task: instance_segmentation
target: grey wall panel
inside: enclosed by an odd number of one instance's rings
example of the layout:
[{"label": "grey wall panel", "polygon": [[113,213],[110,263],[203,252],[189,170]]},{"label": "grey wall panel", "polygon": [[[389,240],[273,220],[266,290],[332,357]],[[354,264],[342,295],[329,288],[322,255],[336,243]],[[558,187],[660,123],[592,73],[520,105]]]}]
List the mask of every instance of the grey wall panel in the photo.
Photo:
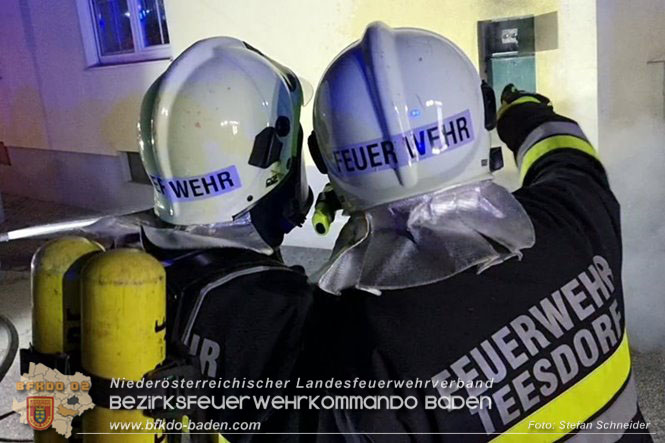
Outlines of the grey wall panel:
[{"label": "grey wall panel", "polygon": [[103,210],[122,208],[147,207],[152,204],[152,190],[150,186],[130,182],[123,156],[111,156],[36,149],[18,148],[9,147],[11,166],[0,165],[0,191],[7,193],[82,207]]}]

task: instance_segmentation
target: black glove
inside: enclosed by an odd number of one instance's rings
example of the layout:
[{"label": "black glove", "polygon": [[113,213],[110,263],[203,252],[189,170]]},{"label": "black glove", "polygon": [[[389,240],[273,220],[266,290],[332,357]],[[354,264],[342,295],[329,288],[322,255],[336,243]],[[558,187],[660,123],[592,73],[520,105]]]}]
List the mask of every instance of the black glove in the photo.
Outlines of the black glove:
[{"label": "black glove", "polygon": [[532,130],[546,122],[554,121],[575,122],[555,113],[549,99],[543,95],[519,90],[511,83],[504,88],[501,95],[501,106],[498,112],[497,131],[500,138],[515,155],[524,140]]},{"label": "black glove", "polygon": [[552,107],[551,101],[546,97],[537,93],[532,93],[520,90],[517,89],[514,84],[510,83],[504,87],[501,96],[501,108],[499,109],[499,113],[503,113],[510,105],[515,103],[518,99],[529,98],[532,100],[524,100],[524,102],[537,103],[541,103],[547,106]]}]

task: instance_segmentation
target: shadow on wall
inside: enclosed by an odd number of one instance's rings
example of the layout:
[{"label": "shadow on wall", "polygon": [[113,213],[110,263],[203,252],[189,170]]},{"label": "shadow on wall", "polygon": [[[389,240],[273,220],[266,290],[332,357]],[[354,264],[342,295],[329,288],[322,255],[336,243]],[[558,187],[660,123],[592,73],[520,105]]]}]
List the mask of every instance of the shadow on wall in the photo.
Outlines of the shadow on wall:
[{"label": "shadow on wall", "polygon": [[[103,105],[100,127],[101,137],[105,146],[109,146],[115,150],[126,151],[136,151],[138,148],[138,134],[137,127],[143,94],[129,96],[114,102],[110,110],[108,108],[108,103]],[[119,144],[118,131],[130,131],[134,140],[133,144],[128,146]],[[130,138],[127,134],[124,138]]]},{"label": "shadow on wall", "polygon": [[623,283],[628,330],[632,345],[643,352],[665,347],[665,296],[663,290],[665,286],[665,275],[662,268],[665,258],[665,179],[662,169],[665,164],[665,123],[660,116],[645,117],[629,125],[621,122],[613,122],[611,136],[605,136],[607,146],[601,146],[600,153],[608,170],[612,188],[621,205],[624,253],[623,258]]}]

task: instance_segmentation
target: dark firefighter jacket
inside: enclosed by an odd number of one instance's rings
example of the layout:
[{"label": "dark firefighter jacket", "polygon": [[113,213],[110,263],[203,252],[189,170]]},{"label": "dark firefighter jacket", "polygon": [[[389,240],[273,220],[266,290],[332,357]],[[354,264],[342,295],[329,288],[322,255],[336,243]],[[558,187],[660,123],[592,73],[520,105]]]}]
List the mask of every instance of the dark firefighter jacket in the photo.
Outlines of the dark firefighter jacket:
[{"label": "dark firefighter jacket", "polygon": [[[285,395],[288,388],[276,384],[266,387],[251,386],[252,382],[262,380],[283,381],[291,378],[301,352],[305,322],[312,300],[312,290],[301,267],[291,268],[283,264],[280,258],[242,249],[223,248],[186,252],[150,251],[166,264],[169,299],[168,324],[169,354],[173,357],[188,353],[200,380],[217,380],[237,383],[215,389],[192,389],[182,394],[197,396],[215,396],[217,404],[221,404],[225,396]],[[200,422],[212,421],[229,425],[260,422],[259,427],[251,429],[262,433],[297,431],[297,416],[265,408],[255,408],[253,402],[245,402],[243,408],[207,409],[196,408],[190,415],[190,419]],[[262,437],[251,433],[232,433],[223,433],[229,441],[253,441]]]},{"label": "dark firefighter jacket", "polygon": [[[325,380],[359,380],[411,381],[415,384],[369,389],[335,387],[323,390],[322,395],[377,395],[414,396],[417,407],[319,410],[309,430],[346,433],[346,441],[555,441],[566,437],[570,441],[651,441],[638,407],[625,328],[624,294],[622,288],[622,249],[619,206],[609,187],[607,176],[595,153],[576,123],[539,104],[527,103],[511,109],[499,124],[499,134],[515,152],[524,186],[514,193],[535,225],[536,245],[525,251],[522,261],[513,259],[478,274],[472,269],[434,284],[398,290],[383,291],[380,296],[354,289],[344,291],[340,297],[319,293],[315,305],[318,330],[311,347],[316,364],[315,377]],[[320,441],[341,441],[343,437],[318,435]]]}]

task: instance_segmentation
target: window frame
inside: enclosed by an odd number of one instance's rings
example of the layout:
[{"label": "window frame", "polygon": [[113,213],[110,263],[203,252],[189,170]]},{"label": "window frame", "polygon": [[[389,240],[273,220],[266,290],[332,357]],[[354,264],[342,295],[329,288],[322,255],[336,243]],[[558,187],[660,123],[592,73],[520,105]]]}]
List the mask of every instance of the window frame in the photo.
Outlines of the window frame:
[{"label": "window frame", "polygon": [[[96,24],[95,8],[92,0],[77,0],[77,4],[87,61],[90,66],[106,66],[157,60],[170,59],[172,54],[170,43],[150,46],[145,46],[139,19],[139,0],[127,0],[130,17],[130,25],[134,47],[132,52],[107,55],[102,55],[101,45]],[[161,20],[159,20],[160,29],[161,31]]]}]

